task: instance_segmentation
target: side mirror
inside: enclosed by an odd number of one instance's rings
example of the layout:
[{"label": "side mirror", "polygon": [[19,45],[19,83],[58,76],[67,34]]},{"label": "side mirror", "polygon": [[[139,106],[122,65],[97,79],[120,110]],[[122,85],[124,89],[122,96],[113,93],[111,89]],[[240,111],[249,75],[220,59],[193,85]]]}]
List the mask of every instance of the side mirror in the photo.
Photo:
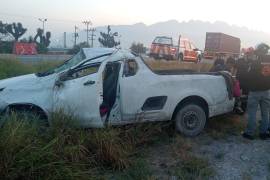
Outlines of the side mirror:
[{"label": "side mirror", "polygon": [[71,72],[69,69],[68,71],[61,73],[55,83],[55,86],[59,87],[63,85],[64,83],[64,81],[68,80],[68,78],[71,73]]}]

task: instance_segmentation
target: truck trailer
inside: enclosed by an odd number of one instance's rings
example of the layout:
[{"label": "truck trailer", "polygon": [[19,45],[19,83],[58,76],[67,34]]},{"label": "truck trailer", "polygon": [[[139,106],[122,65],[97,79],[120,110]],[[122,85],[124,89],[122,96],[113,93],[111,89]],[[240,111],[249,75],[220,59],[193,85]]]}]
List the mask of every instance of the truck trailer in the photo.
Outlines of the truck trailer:
[{"label": "truck trailer", "polygon": [[241,42],[239,38],[228,35],[223,33],[211,32],[207,32],[206,35],[205,47],[204,54],[204,58],[208,59],[223,58],[233,57],[235,58],[239,57],[240,54]]}]

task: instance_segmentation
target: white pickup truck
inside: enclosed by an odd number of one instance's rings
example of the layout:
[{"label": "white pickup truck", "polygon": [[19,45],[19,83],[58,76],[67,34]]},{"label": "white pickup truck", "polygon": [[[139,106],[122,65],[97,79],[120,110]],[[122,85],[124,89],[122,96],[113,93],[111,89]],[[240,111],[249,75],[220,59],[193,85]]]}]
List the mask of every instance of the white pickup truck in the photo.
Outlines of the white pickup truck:
[{"label": "white pickup truck", "polygon": [[171,120],[175,121],[176,129],[183,134],[189,136],[196,136],[202,131],[205,125],[207,118],[233,111],[234,99],[229,97],[228,88],[224,77],[216,74],[160,71],[156,72],[152,71],[141,57],[135,55],[125,50],[102,48],[84,48],[76,55],[57,68],[51,70],[43,73],[32,74],[6,79],[0,81],[0,109],[3,113],[11,110],[25,110],[38,112],[43,117],[50,123],[51,113],[60,109],[73,114],[78,120],[80,125],[85,128],[92,127],[103,127],[106,125],[118,125],[141,122],[152,121],[166,121]]}]

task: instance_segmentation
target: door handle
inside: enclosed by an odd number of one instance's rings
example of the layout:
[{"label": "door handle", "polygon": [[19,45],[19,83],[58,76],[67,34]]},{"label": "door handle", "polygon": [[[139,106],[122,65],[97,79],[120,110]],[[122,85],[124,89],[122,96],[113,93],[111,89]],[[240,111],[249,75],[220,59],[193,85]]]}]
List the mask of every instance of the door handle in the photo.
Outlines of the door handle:
[{"label": "door handle", "polygon": [[87,81],[82,85],[87,86],[95,84],[95,81],[89,80],[90,81]]}]

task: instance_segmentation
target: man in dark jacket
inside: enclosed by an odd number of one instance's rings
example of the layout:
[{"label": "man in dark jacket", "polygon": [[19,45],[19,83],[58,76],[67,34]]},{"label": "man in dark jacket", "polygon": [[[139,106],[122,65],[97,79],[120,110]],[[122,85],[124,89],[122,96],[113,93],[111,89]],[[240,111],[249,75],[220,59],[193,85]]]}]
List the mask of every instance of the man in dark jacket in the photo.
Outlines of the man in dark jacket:
[{"label": "man in dark jacket", "polygon": [[258,105],[260,106],[262,120],[261,120],[259,137],[263,140],[268,139],[270,138],[270,134],[268,132],[269,117],[270,99],[270,62],[264,61],[259,55],[259,57],[252,61],[249,69],[247,74],[248,76],[248,84],[247,82],[249,93],[248,98],[248,102],[247,106],[248,110],[248,122],[246,131],[243,133],[243,137],[251,140],[254,139],[254,136],[256,128],[256,116]]}]

